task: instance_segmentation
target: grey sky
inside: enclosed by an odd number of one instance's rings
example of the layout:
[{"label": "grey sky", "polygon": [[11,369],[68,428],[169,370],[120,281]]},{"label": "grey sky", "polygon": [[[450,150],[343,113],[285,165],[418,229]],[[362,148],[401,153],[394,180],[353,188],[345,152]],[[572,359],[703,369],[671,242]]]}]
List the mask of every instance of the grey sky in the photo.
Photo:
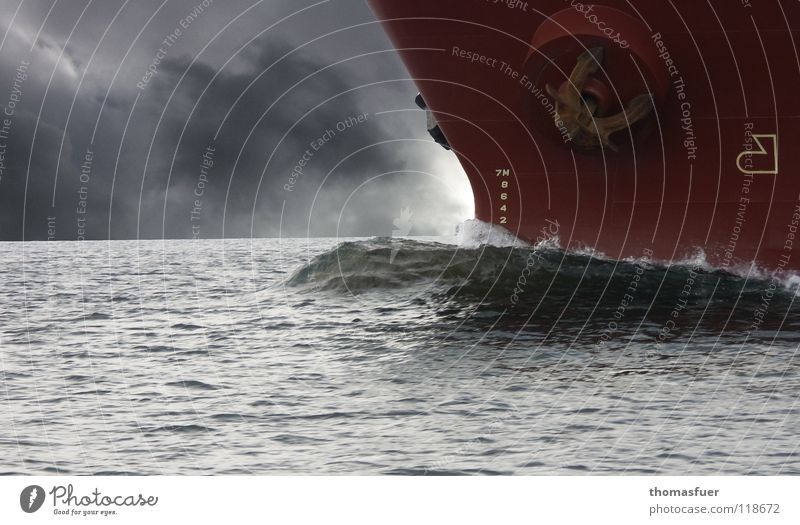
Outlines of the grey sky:
[{"label": "grey sky", "polygon": [[[422,115],[414,109],[415,87],[363,0],[335,0],[320,3],[282,0],[215,0],[203,8],[199,0],[5,0],[0,3],[0,72],[0,105],[14,106],[5,138],[1,137],[0,240],[33,239],[47,239],[50,226],[58,239],[78,239],[188,237],[197,232],[202,237],[392,235],[393,221],[405,207],[411,207],[414,234],[447,233],[470,212],[469,195],[455,158],[428,140]],[[349,118],[365,115],[359,123],[347,127]],[[302,175],[291,177],[302,160]],[[320,138],[319,151],[309,145]]]}]

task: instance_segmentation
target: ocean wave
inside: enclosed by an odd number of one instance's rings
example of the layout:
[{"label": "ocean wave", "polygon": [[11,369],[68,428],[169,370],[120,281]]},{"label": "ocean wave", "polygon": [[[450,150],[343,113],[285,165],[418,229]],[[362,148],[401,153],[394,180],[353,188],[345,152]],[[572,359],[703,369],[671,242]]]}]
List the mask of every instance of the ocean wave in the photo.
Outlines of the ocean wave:
[{"label": "ocean wave", "polygon": [[[710,286],[747,295],[759,292],[769,285],[771,278],[769,274],[752,269],[739,269],[735,272],[728,269],[715,268],[708,264],[701,250],[695,257],[672,263],[647,259],[616,260],[584,251],[564,251],[548,245],[519,245],[515,246],[482,244],[472,247],[409,239],[376,238],[371,240],[345,242],[315,257],[311,261],[294,271],[283,283],[290,287],[314,290],[347,291],[357,293],[372,290],[400,288],[416,284],[466,287],[473,290],[507,290],[519,286],[521,292],[545,288],[554,292],[551,281],[558,280],[561,288],[572,289],[578,285],[586,292],[596,289],[614,289],[604,282],[630,279],[644,283],[636,289],[661,289],[667,292],[679,285],[682,290],[688,280],[695,296]],[[775,293],[792,295],[800,282],[798,276],[788,276],[780,281],[780,287]]]},{"label": "ocean wave", "polygon": [[[791,277],[779,280],[750,268],[735,272],[711,266],[700,249],[694,257],[674,263],[644,259],[615,260],[591,251],[563,251],[546,242],[533,247],[522,243],[509,243],[507,238],[495,237],[499,245],[467,243],[463,245],[408,239],[378,238],[365,241],[345,242],[313,259],[293,273],[282,285],[300,292],[318,292],[357,296],[401,305],[403,298],[433,305],[436,316],[454,320],[468,316],[472,327],[495,323],[513,329],[523,327],[547,330],[557,324],[569,323],[601,330],[606,326],[629,327],[637,333],[644,325],[673,337],[680,331],[672,328],[673,323],[687,329],[702,323],[713,331],[757,333],[769,338],[770,331],[780,331],[794,326],[795,296],[799,280]],[[474,229],[469,235],[487,240],[492,234],[490,229]]]}]

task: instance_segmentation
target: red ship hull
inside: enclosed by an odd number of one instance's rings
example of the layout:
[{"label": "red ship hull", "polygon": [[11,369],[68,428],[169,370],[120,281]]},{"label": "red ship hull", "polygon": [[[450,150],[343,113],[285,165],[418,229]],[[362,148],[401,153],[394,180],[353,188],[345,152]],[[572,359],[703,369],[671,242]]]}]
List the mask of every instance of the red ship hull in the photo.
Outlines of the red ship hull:
[{"label": "red ship hull", "polygon": [[[800,265],[800,170],[793,149],[800,146],[800,4],[781,0],[754,3],[717,0],[608,0],[590,5],[568,0],[517,1],[513,0],[369,0],[471,181],[477,219],[501,225],[528,242],[556,237],[563,249],[591,248],[613,258],[644,257],[667,262],[695,258],[701,249],[711,265],[734,268],[750,265],[773,272],[796,272]],[[598,69],[580,90],[598,106],[597,117],[619,114],[637,96],[647,94],[653,108],[644,118],[611,135],[614,147],[585,148],[565,128],[564,110],[546,87],[569,88],[571,72],[584,51],[603,48]]]}]

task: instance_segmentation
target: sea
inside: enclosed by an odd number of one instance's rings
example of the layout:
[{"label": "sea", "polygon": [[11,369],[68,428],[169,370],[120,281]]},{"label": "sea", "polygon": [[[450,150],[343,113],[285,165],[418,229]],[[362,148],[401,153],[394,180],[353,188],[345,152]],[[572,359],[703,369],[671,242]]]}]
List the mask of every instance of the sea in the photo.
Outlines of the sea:
[{"label": "sea", "polygon": [[546,241],[535,246],[473,233],[452,238],[169,240],[1,243],[0,253],[0,475],[289,475],[293,474],[414,475],[618,475],[800,474],[800,323],[795,282],[753,272],[715,269],[699,257],[672,265],[648,259],[619,261],[591,252],[564,252]]}]

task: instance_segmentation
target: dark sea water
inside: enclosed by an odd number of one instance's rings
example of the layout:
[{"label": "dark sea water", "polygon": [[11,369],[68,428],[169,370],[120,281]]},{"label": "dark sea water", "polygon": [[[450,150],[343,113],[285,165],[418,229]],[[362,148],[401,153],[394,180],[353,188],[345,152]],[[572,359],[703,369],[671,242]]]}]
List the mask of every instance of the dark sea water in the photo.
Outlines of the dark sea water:
[{"label": "dark sea water", "polygon": [[0,474],[770,474],[800,474],[800,357],[800,314],[792,282],[718,271],[695,260],[669,267],[648,261],[612,261],[540,247],[455,245],[446,239],[263,239],[214,241],[136,241],[0,244],[0,404]]}]

